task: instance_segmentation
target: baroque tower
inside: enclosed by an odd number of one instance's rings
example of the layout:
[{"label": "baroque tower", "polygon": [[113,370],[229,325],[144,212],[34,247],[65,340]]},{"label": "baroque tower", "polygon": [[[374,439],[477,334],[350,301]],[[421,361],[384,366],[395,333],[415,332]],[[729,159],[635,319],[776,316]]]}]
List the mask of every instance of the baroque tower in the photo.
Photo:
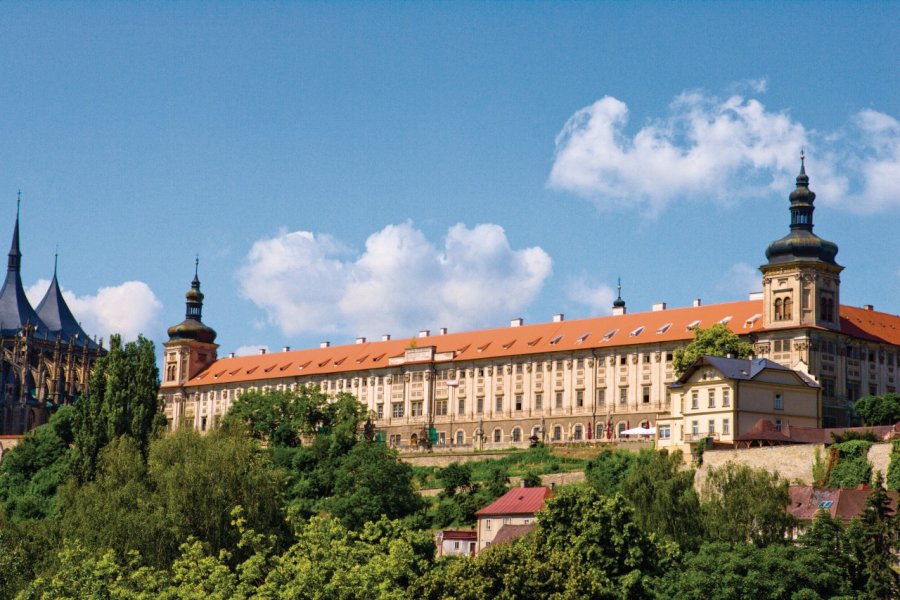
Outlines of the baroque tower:
[{"label": "baroque tower", "polygon": [[200,282],[198,276],[199,258],[195,262],[195,274],[190,288],[186,293],[186,312],[184,321],[167,329],[169,340],[164,343],[165,351],[165,366],[163,383],[168,384],[184,385],[187,381],[216,360],[218,345],[214,343],[217,334],[213,329],[202,323],[202,309],[204,296],[200,290]]},{"label": "baroque tower", "polygon": [[784,237],[771,243],[766,250],[767,263],[760,267],[763,277],[764,308],[763,312],[764,326],[768,328],[813,326],[839,331],[840,281],[839,273],[844,269],[834,261],[839,248],[835,243],[822,239],[813,233],[813,216],[816,194],[809,189],[809,178],[805,171],[805,156],[801,153],[801,168],[796,180],[796,188],[789,196],[791,217],[790,232]]}]

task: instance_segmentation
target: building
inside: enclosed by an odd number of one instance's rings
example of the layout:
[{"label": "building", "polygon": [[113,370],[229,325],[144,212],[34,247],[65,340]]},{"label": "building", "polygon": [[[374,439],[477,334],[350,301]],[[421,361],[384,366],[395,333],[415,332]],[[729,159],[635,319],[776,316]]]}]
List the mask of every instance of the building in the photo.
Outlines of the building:
[{"label": "building", "polygon": [[[824,488],[802,485],[793,485],[789,487],[790,501],[787,511],[796,518],[802,527],[806,526],[813,521],[820,510],[828,511],[832,518],[840,519],[845,526],[853,519],[862,514],[867,499],[874,490],[870,485],[861,484],[855,488]],[[887,491],[890,514],[895,514],[898,500],[898,491]]]},{"label": "building", "polygon": [[289,389],[312,384],[329,393],[350,392],[366,405],[381,436],[401,449],[432,442],[443,446],[485,448],[527,444],[532,436],[547,443],[613,440],[630,427],[655,425],[658,419],[672,417],[673,350],[692,340],[694,328],[723,323],[753,345],[755,356],[806,374],[821,387],[823,425],[827,426],[853,425],[853,402],[860,396],[896,391],[900,330],[900,316],[874,310],[873,306],[855,307],[840,305],[840,265],[836,263],[837,246],[813,233],[814,195],[802,162],[795,189],[790,195],[790,233],[767,246],[765,263],[760,267],[762,292],[751,294],[749,299],[704,306],[699,299],[685,308],[671,308],[661,301],[646,312],[629,313],[620,292],[610,315],[570,321],[557,314],[548,322],[529,325],[515,318],[506,327],[457,333],[422,331],[413,339],[357,339],[351,344],[321,343],[319,348],[217,358],[214,331],[201,322],[202,296],[196,276],[188,295],[186,320],[168,331],[161,394],[170,427],[186,425],[202,430],[214,426],[240,394],[248,390]]},{"label": "building", "polygon": [[659,418],[657,422],[658,447],[689,450],[690,444],[705,439],[715,444],[722,443],[730,445],[753,428],[762,417],[772,416],[775,430],[780,431],[785,425],[816,428],[820,426],[822,418],[821,388],[813,379],[801,371],[794,370],[764,358],[748,360],[703,356],[696,361],[670,387],[673,397],[670,415]]},{"label": "building", "polygon": [[551,494],[551,489],[544,487],[518,487],[510,490],[492,503],[476,512],[478,541],[477,550],[482,551],[500,537],[504,541],[508,541],[517,535],[525,535],[535,523],[536,513],[543,509],[546,500]]},{"label": "building", "polygon": [[84,332],[63,298],[57,277],[56,264],[50,286],[35,310],[26,297],[21,278],[21,255],[19,243],[19,216],[17,211],[11,246],[8,256],[8,269],[0,295],[0,346],[2,353],[0,360],[0,435],[20,435],[47,421],[51,412],[57,407],[74,402],[87,388],[89,374],[96,359],[103,354],[102,340],[98,344]]},{"label": "building", "polygon": [[476,553],[477,541],[477,532],[472,530],[448,530],[437,531],[435,535],[437,557],[448,556],[472,556]]}]

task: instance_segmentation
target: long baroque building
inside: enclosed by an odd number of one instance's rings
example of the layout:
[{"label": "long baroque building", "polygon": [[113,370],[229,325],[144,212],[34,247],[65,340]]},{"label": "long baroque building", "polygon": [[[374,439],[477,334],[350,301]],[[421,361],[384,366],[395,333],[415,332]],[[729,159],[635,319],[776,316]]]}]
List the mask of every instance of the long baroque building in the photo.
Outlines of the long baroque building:
[{"label": "long baroque building", "polygon": [[761,266],[762,290],[745,300],[703,306],[698,299],[688,308],[670,308],[661,302],[647,312],[629,313],[620,293],[609,316],[566,321],[561,313],[546,323],[527,325],[517,318],[506,327],[458,333],[421,331],[416,338],[369,340],[359,337],[354,344],[333,346],[325,341],[318,348],[218,359],[214,331],[201,322],[203,296],[196,275],[187,296],[186,320],[168,330],[161,393],[170,427],[190,426],[203,431],[216,426],[234,400],[247,390],[291,389],[312,384],[329,393],[348,392],[365,404],[381,437],[399,447],[420,445],[424,440],[439,445],[489,448],[527,443],[532,436],[549,443],[616,439],[622,431],[638,425],[651,426],[673,414],[673,351],[693,339],[693,328],[722,323],[753,345],[755,356],[804,372],[821,387],[822,421],[825,426],[848,425],[854,420],[853,401],[862,396],[895,391],[900,347],[900,315],[840,304],[840,266],[835,260],[839,247],[813,233],[814,196],[802,162],[795,189],[790,195],[790,233],[767,246],[765,263]]},{"label": "long baroque building", "polygon": [[102,339],[99,344],[86,334],[64,300],[57,278],[56,264],[49,288],[35,310],[30,303],[23,288],[21,277],[21,255],[19,241],[19,216],[17,211],[11,246],[8,256],[8,270],[0,295],[0,410],[0,435],[20,435],[47,421],[51,412],[60,406],[74,402],[86,391],[90,372],[94,362],[103,354]]}]

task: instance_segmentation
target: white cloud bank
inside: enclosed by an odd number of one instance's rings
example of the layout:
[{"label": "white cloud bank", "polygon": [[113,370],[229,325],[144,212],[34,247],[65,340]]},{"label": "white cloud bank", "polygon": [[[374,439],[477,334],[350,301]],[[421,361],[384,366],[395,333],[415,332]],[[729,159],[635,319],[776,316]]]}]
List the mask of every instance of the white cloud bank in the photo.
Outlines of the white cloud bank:
[{"label": "white cloud bank", "polygon": [[759,270],[746,263],[740,262],[731,266],[720,278],[715,286],[716,291],[727,295],[733,298],[739,298],[742,296],[747,296],[752,292],[762,291],[762,287],[761,276]]},{"label": "white cloud bank", "polygon": [[[71,291],[63,288],[62,293],[65,300],[75,317],[89,335],[109,339],[110,334],[120,333],[125,341],[135,340],[139,333],[151,338],[158,329],[158,319],[163,307],[149,286],[141,281],[128,281],[119,285],[101,288],[96,295],[78,296]],[[25,290],[31,304],[36,307],[48,289],[50,280],[41,279]]]},{"label": "white cloud bank", "polygon": [[[686,92],[675,98],[665,116],[649,120],[632,136],[626,132],[629,116],[628,105],[609,95],[574,113],[557,136],[554,163],[547,183],[550,187],[570,191],[594,201],[602,208],[637,207],[657,215],[668,203],[681,199],[727,201],[739,198],[768,197],[774,193],[786,196],[798,171],[801,146],[806,146],[811,186],[821,202],[860,212],[874,212],[900,208],[900,122],[889,115],[866,109],[853,116],[842,130],[822,134],[808,129],[785,112],[769,112],[759,100],[736,95],[723,99],[700,92]],[[764,79],[749,86],[753,92],[762,93],[766,88]]]},{"label": "white cloud bank", "polygon": [[375,336],[388,332],[396,337],[413,335],[419,330],[445,326],[454,331],[499,324],[518,315],[536,298],[551,270],[551,258],[541,247],[512,250],[502,226],[482,223],[471,228],[459,223],[449,229],[440,248],[409,222],[390,225],[368,237],[363,253],[355,255],[346,245],[332,237],[303,231],[287,232],[254,243],[237,274],[243,295],[267,312],[268,320],[279,327],[286,336],[312,332]]},{"label": "white cloud bank", "polygon": [[571,281],[567,287],[567,295],[570,300],[588,307],[590,314],[610,314],[613,302],[617,296],[616,291],[611,287],[605,284],[601,284],[593,285],[583,278],[579,278]]}]

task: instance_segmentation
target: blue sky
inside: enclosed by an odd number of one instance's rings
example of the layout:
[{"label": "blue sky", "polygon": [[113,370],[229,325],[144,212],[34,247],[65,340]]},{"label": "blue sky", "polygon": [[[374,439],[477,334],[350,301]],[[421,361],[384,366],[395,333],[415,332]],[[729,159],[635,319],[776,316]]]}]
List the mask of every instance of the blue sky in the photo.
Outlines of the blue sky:
[{"label": "blue sky", "polygon": [[865,3],[150,3],[70,3],[0,4],[0,200],[5,195],[7,232],[12,230],[17,190],[22,189],[23,279],[38,297],[52,272],[54,248],[59,245],[59,276],[77,316],[98,336],[116,330],[164,341],[166,326],[180,322],[197,252],[206,301],[203,319],[218,331],[222,354],[255,345],[301,347],[382,335],[412,336],[420,329],[502,326],[515,316],[537,323],[560,311],[572,318],[608,313],[618,276],[631,312],[663,300],[674,306],[739,299],[755,288],[766,245],[787,232],[788,200],[803,144],[817,201],[816,232],[840,245],[843,302],[898,313],[900,255],[894,250],[900,214],[900,88],[898,78],[900,3]]}]

